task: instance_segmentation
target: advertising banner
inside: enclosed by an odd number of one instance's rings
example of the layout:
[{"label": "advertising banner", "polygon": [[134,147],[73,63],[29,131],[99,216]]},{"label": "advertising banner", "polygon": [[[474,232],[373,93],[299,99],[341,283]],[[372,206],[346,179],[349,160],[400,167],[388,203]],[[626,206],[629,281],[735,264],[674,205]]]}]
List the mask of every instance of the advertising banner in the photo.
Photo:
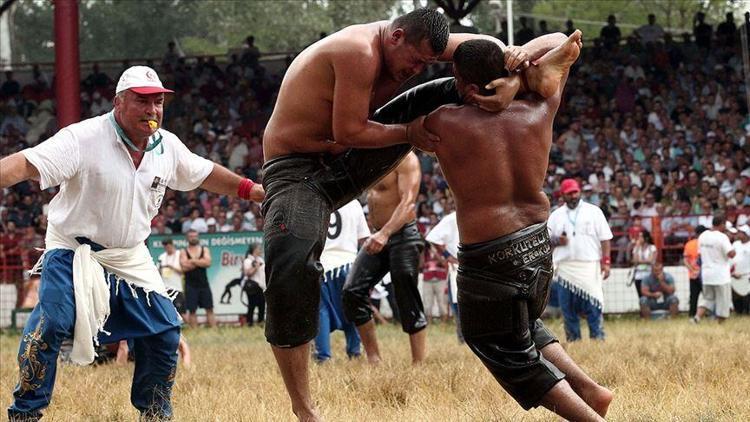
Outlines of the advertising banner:
[{"label": "advertising banner", "polygon": [[[247,310],[247,298],[241,292],[241,287],[239,280],[241,276],[242,264],[249,247],[255,244],[262,243],[262,232],[233,232],[229,233],[200,233],[200,244],[210,250],[212,264],[206,271],[213,296],[214,310],[217,315],[228,314],[245,314]],[[180,233],[176,235],[153,235],[148,238],[148,246],[154,261],[158,264],[158,258],[164,251],[162,241],[167,238],[172,239],[175,246],[179,251],[188,247],[186,237]],[[204,310],[199,310],[198,314],[204,314]]]}]

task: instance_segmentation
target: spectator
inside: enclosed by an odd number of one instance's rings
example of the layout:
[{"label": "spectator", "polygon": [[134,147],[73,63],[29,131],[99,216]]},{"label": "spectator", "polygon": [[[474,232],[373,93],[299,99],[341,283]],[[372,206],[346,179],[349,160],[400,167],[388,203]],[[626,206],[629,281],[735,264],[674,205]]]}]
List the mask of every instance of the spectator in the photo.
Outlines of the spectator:
[{"label": "spectator", "polygon": [[603,300],[602,281],[609,277],[610,267],[610,240],[613,236],[601,209],[580,200],[580,188],[578,182],[573,179],[564,179],[560,188],[565,204],[560,206],[551,213],[548,223],[553,248],[553,260],[556,265],[558,298],[563,315],[567,341],[576,341],[581,339],[579,314],[585,314],[588,322],[590,338],[604,340],[603,318],[602,314]]},{"label": "spectator", "polygon": [[657,255],[657,250],[653,243],[650,233],[644,229],[638,235],[632,247],[632,264],[634,268],[633,275],[633,280],[636,287],[636,293],[640,299],[642,296],[642,281],[648,277],[652,272],[652,266],[656,263]]},{"label": "spectator", "polygon": [[521,45],[525,44],[535,38],[533,28],[527,26],[527,19],[524,15],[519,18],[519,22],[521,27],[516,33],[514,43],[517,45]]},{"label": "spectator", "polygon": [[616,17],[613,15],[609,15],[607,20],[608,24],[601,29],[600,34],[600,38],[601,38],[605,48],[610,49],[615,46],[619,44],[621,37],[621,32],[619,28],[616,24]]},{"label": "spectator", "polygon": [[213,297],[207,274],[207,270],[211,265],[211,257],[210,250],[200,244],[199,233],[191,229],[186,233],[186,238],[189,246],[181,251],[180,260],[180,264],[185,276],[185,293],[186,309],[189,325],[193,328],[197,328],[198,324],[197,313],[198,308],[203,308],[206,312],[208,325],[211,327],[216,327],[216,322],[213,310]]},{"label": "spectator", "polygon": [[732,300],[735,312],[739,314],[750,314],[750,226],[744,225],[739,227],[738,239],[733,244],[733,248],[736,252],[736,256],[733,259],[734,266],[733,267],[731,284],[732,286]]},{"label": "spectator", "polygon": [[640,305],[641,318],[646,319],[650,317],[651,313],[655,310],[668,310],[672,317],[677,317],[678,311],[679,301],[675,294],[675,285],[673,277],[669,274],[664,272],[662,264],[657,262],[653,264],[651,273],[644,280],[641,288]]},{"label": "spectator", "polygon": [[566,29],[562,32],[567,36],[570,36],[576,29],[572,20],[568,19],[565,24],[566,25]]},{"label": "spectator", "polygon": [[90,106],[91,116],[95,116],[99,115],[104,114],[112,110],[112,103],[101,95],[97,90],[92,95],[92,101]]},{"label": "spectator", "polygon": [[540,20],[539,23],[539,31],[538,36],[545,35],[550,33],[552,32],[548,29],[548,25],[546,20]]},{"label": "spectator", "polygon": [[736,25],[734,21],[733,13],[729,12],[725,14],[726,20],[718,25],[716,32],[717,43],[721,46],[730,47],[735,44],[737,37],[737,29]]},{"label": "spectator", "polygon": [[[168,289],[172,291],[174,295],[173,303],[183,319],[183,321],[187,321],[187,315],[185,309],[185,298],[183,290],[183,275],[180,265],[180,253],[175,247],[172,239],[166,239],[161,242],[165,250],[158,258],[159,266],[159,270],[163,280]],[[187,341],[181,333],[178,345],[178,351],[186,368],[191,366],[191,353]]]},{"label": "spectator", "polygon": [[648,24],[642,26],[635,30],[635,34],[640,40],[643,45],[657,42],[663,40],[664,35],[664,31],[660,25],[656,24],[656,18],[654,14],[648,14]]},{"label": "spectator", "polygon": [[717,319],[720,324],[729,317],[731,305],[731,259],[735,257],[736,252],[732,247],[728,236],[724,233],[726,229],[726,218],[722,215],[713,216],[712,228],[702,233],[698,239],[699,251],[701,259],[701,268],[702,290],[699,300],[698,308],[695,316],[691,318],[691,322],[699,323],[707,311],[711,311]]},{"label": "spectator", "polygon": [[243,265],[243,273],[244,277],[242,288],[247,298],[247,304],[248,308],[246,316],[246,320],[249,327],[253,327],[255,310],[258,310],[257,322],[260,324],[264,322],[265,316],[265,300],[263,294],[266,288],[265,273],[265,264],[264,260],[261,256],[263,246],[259,243],[254,243],[248,249]]},{"label": "spectator", "polygon": [[345,319],[342,300],[342,290],[352,264],[355,260],[359,248],[371,234],[361,205],[357,200],[353,200],[338,210],[331,214],[329,224],[326,243],[320,259],[324,269],[324,279],[321,288],[319,331],[315,339],[315,359],[320,363],[327,361],[332,357],[330,344],[330,333],[337,330],[344,331],[346,342],[346,352],[349,359],[361,356],[361,339],[354,324]]},{"label": "spectator", "polygon": [[6,79],[0,87],[0,97],[10,98],[20,93],[21,89],[20,83],[14,79],[14,72],[9,70],[5,72],[5,77]]},{"label": "spectator", "polygon": [[459,234],[456,219],[456,212],[451,212],[445,216],[442,220],[427,233],[425,240],[435,248],[439,254],[445,257],[448,265],[448,292],[452,310],[456,318],[456,323],[457,337],[460,343],[464,342],[460,327],[460,319],[457,302],[457,288],[456,279],[458,267],[458,262],[457,257],[459,241]]},{"label": "spectator", "polygon": [[161,242],[165,250],[158,258],[159,267],[160,273],[164,282],[168,289],[175,293],[173,301],[175,307],[185,322],[189,319],[186,313],[185,302],[185,297],[183,285],[183,271],[180,265],[180,253],[175,247],[172,239],[167,238]]},{"label": "spectator", "polygon": [[[448,315],[446,291],[448,287],[448,275],[447,262],[446,258],[433,247],[425,248],[423,264],[423,282],[422,295],[425,309],[425,313],[428,318],[434,318],[436,315],[442,322],[447,322]],[[437,315],[433,314],[434,307],[437,307]]]},{"label": "spectator", "polygon": [[699,47],[707,50],[711,47],[712,27],[704,22],[705,18],[705,14],[701,12],[697,12],[694,18],[693,25],[693,33],[695,40],[695,44]]},{"label": "spectator", "polygon": [[181,56],[176,50],[176,44],[173,40],[167,43],[167,50],[163,56],[162,61],[162,67],[168,67],[168,69],[173,70],[177,68]]},{"label": "spectator", "polygon": [[246,38],[245,43],[244,50],[241,57],[241,62],[251,68],[254,68],[258,66],[260,56],[261,56],[260,50],[255,45],[255,37],[251,35]]},{"label": "spectator", "polygon": [[683,262],[688,270],[690,291],[689,316],[692,317],[696,315],[698,299],[702,289],[701,274],[699,259],[698,237],[707,229],[700,224],[696,229],[694,235],[691,235],[689,240],[685,243],[683,255]]}]

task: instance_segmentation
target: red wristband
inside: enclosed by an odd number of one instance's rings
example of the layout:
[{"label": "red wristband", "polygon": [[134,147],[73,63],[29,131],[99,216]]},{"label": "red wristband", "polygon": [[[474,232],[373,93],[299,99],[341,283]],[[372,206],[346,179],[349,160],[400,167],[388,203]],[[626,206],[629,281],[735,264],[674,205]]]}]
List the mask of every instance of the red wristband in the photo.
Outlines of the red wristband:
[{"label": "red wristband", "polygon": [[611,258],[608,256],[604,257],[603,257],[601,261],[603,265],[611,265]]},{"label": "red wristband", "polygon": [[238,187],[237,194],[239,198],[247,200],[250,199],[250,194],[252,187],[256,184],[251,180],[245,177],[240,183]]}]

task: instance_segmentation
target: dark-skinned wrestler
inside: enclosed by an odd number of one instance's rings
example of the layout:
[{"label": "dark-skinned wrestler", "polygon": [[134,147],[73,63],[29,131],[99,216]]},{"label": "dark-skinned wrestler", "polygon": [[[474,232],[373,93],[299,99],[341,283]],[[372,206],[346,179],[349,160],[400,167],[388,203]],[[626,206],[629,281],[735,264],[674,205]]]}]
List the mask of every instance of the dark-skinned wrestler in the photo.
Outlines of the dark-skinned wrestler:
[{"label": "dark-skinned wrestler", "polygon": [[[559,46],[546,54],[533,66],[513,78],[523,78],[521,92],[505,111],[499,114],[486,112],[474,105],[444,106],[428,116],[424,126],[442,139],[434,151],[454,195],[461,243],[459,254],[458,296],[462,332],[466,342],[505,390],[526,409],[541,405],[569,420],[602,421],[612,397],[611,392],[588,377],[567,354],[538,318],[546,306],[552,272],[552,255],[546,223],[551,206],[542,189],[547,168],[554,120],[570,67],[580,55],[581,35],[578,30]],[[484,86],[503,72],[503,52],[492,43],[476,40],[462,43],[454,54],[454,70],[458,92],[465,98],[474,93],[482,93]]]}]

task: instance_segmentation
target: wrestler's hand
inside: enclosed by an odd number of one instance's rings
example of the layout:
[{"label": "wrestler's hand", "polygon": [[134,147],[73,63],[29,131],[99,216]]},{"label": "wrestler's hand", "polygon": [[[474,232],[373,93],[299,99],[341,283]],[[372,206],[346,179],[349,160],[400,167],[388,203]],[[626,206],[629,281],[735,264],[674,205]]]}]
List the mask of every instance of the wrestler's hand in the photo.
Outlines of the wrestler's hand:
[{"label": "wrestler's hand", "polygon": [[259,183],[255,183],[252,187],[250,193],[250,197],[249,199],[255,202],[259,203],[263,201],[265,196],[265,192],[263,186]]},{"label": "wrestler's hand", "polygon": [[505,68],[510,72],[518,70],[522,70],[529,67],[530,62],[530,58],[526,51],[522,47],[518,46],[510,46],[506,48],[504,54],[505,64]]},{"label": "wrestler's hand", "polygon": [[370,236],[365,242],[364,246],[365,250],[368,254],[373,255],[378,253],[382,250],[389,240],[389,236],[382,232],[378,231]]},{"label": "wrestler's hand", "polygon": [[610,275],[610,265],[603,265],[602,268],[602,276],[604,280],[608,279]]},{"label": "wrestler's hand", "polygon": [[496,94],[489,96],[485,96],[474,93],[468,95],[464,102],[477,104],[482,109],[486,111],[498,113],[506,109],[514,99],[521,87],[521,80],[519,75],[501,78],[491,81],[485,88],[490,90],[494,89]]},{"label": "wrestler's hand", "polygon": [[425,116],[420,116],[407,125],[407,136],[408,142],[417,148],[424,151],[429,152],[434,152],[440,139],[438,137],[424,128],[424,124]]}]

